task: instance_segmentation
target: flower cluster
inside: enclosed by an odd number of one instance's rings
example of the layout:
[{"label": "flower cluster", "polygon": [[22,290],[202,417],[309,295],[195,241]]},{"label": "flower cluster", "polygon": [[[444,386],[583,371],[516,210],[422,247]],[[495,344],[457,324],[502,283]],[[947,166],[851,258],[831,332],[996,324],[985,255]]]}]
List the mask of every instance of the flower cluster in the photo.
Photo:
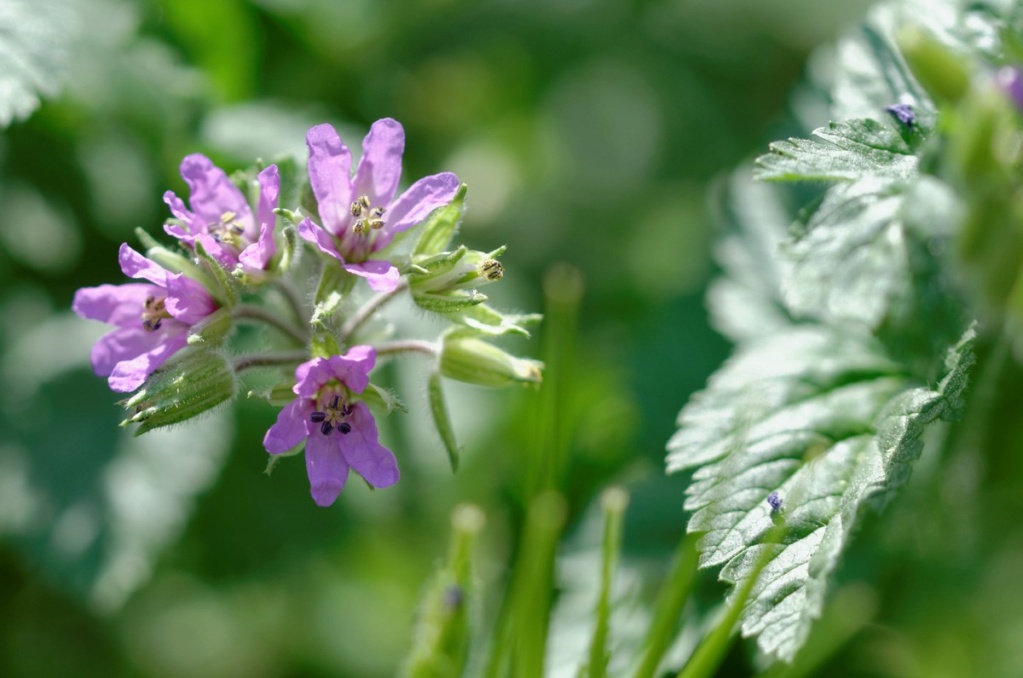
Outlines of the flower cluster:
[{"label": "flower cluster", "polygon": [[[507,334],[522,334],[539,316],[505,314],[489,306],[478,288],[502,278],[501,249],[486,253],[451,246],[465,206],[466,188],[452,172],[423,177],[400,192],[405,135],[398,121],[383,118],[371,126],[353,174],[351,153],[331,124],[316,125],[305,135],[309,152],[306,177],[296,170],[293,159],[229,175],[201,153],[185,157],[179,169],[189,191],[187,203],[170,190],[163,196],[171,214],[163,229],[173,240],[166,246],[140,230],[145,255],[123,243],[118,261],[124,274],[141,282],[83,288],[76,293],[72,308],[78,315],[114,326],[96,342],[91,354],[93,368],[117,392],[133,394],[123,402],[129,414],[124,424],[139,424],[139,432],[187,420],[236,397],[241,373],[257,369],[279,373],[280,383],[262,392],[271,404],[283,406],[263,441],[272,462],[304,450],[313,501],[324,507],[335,502],[352,469],[374,488],[390,487],[399,479],[396,456],[380,443],[375,415],[401,407],[394,394],[370,380],[378,359],[406,352],[424,355],[435,366],[429,385],[430,410],[454,465],[457,455],[439,384],[441,377],[487,386],[540,381],[541,364],[508,354],[491,341]],[[434,339],[392,336],[375,321],[389,302],[403,293],[422,309],[446,319],[451,325]],[[234,330],[242,322],[265,325],[262,350],[239,353]],[[286,197],[301,204],[281,205]]]}]

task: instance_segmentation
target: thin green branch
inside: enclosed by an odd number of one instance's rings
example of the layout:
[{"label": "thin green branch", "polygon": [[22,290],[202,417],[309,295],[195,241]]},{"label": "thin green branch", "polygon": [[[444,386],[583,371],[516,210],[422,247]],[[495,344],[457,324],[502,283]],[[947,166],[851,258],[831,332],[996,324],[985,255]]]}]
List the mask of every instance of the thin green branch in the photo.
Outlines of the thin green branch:
[{"label": "thin green branch", "polygon": [[244,304],[234,307],[233,316],[239,320],[253,320],[261,322],[276,328],[300,344],[305,344],[308,340],[307,334],[301,329],[268,310],[258,306]]},{"label": "thin green branch", "polygon": [[286,352],[255,354],[237,357],[233,362],[233,367],[236,372],[241,372],[248,369],[262,367],[271,367],[297,364],[308,360],[309,356],[307,351],[290,351]]},{"label": "thin green branch", "polygon": [[390,342],[386,342],[375,347],[376,353],[378,356],[399,354],[404,353],[420,353],[432,357],[436,357],[439,352],[435,343],[419,340],[397,340]]},{"label": "thin green branch", "polygon": [[361,307],[345,322],[340,331],[340,336],[344,342],[348,344],[348,339],[370,319],[375,312],[400,293],[408,289],[408,280],[402,279],[393,291],[379,293],[370,299]]}]

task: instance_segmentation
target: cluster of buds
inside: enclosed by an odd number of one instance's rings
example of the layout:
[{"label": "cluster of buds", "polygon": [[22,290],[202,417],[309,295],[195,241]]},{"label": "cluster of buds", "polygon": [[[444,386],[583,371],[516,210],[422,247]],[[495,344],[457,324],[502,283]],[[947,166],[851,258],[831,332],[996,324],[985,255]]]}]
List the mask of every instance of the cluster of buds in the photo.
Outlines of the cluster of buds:
[{"label": "cluster of buds", "polygon": [[[163,228],[174,244],[165,246],[140,229],[145,255],[125,244],[120,247],[121,271],[138,282],[79,289],[72,308],[80,316],[114,326],[93,347],[90,358],[97,375],[106,377],[112,390],[132,395],[122,402],[128,413],[123,425],[138,425],[137,433],[185,421],[237,397],[242,373],[256,368],[280,372],[280,382],[261,393],[272,405],[284,406],[263,440],[272,461],[304,451],[313,499],[322,506],[333,504],[353,468],[371,487],[389,487],[399,476],[395,455],[380,443],[374,415],[402,407],[396,396],[370,381],[378,360],[409,351],[427,356],[435,368],[429,382],[430,408],[454,465],[458,457],[440,385],[441,377],[484,386],[540,382],[542,366],[538,362],[513,356],[491,342],[507,334],[523,334],[540,316],[505,314],[489,306],[478,288],[501,279],[505,270],[498,259],[504,248],[487,253],[451,246],[465,207],[466,188],[453,173],[441,173],[418,180],[398,194],[405,139],[401,124],[386,118],[372,124],[353,174],[351,153],[330,124],[319,125],[307,131],[308,165],[303,174],[292,159],[230,176],[201,154],[185,157],[180,172],[190,191],[187,203],[169,190],[164,197],[172,215]],[[450,326],[433,340],[392,336],[373,321],[388,302],[405,294],[420,308],[449,320]],[[260,351],[251,349],[253,335],[234,332],[239,324],[263,324]]]}]

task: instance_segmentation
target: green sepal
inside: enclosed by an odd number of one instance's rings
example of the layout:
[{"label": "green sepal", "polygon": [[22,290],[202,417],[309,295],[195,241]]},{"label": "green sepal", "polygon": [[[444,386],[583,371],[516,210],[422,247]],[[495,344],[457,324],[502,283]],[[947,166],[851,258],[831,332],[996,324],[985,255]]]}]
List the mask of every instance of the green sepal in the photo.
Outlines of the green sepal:
[{"label": "green sepal", "polygon": [[140,424],[134,435],[139,435],[156,428],[183,422],[205,412],[234,397],[236,390],[236,379],[229,360],[221,352],[206,350],[185,351],[181,357],[163,366],[150,375],[137,393],[122,403],[131,415],[121,423],[121,427],[135,423]]},{"label": "green sepal", "polygon": [[296,456],[302,453],[305,449],[305,441],[303,441],[291,449],[282,453],[268,455],[268,460],[264,472],[267,476],[271,475],[273,471],[282,459]]},{"label": "green sepal", "polygon": [[420,230],[420,235],[411,253],[413,258],[422,255],[431,256],[441,252],[446,249],[457,231],[465,208],[465,199],[467,191],[467,185],[463,183],[450,203],[435,210],[424,222]]},{"label": "green sepal", "polygon": [[445,315],[459,312],[487,301],[487,296],[474,290],[466,292],[460,291],[443,294],[423,293],[413,293],[412,297],[417,306],[428,311]]},{"label": "green sepal", "polygon": [[273,386],[260,390],[249,390],[246,397],[253,398],[262,398],[275,407],[282,407],[294,400],[296,396],[293,390],[294,380],[279,383]]},{"label": "green sepal", "polygon": [[525,328],[538,324],[543,318],[543,314],[504,314],[485,304],[478,304],[451,318],[456,321],[480,334],[496,337],[512,334],[529,338],[531,333]]},{"label": "green sepal", "polygon": [[442,387],[441,373],[435,372],[430,375],[428,382],[428,393],[431,413],[434,423],[448,455],[450,464],[453,472],[457,472],[460,461],[460,450],[455,437]]},{"label": "green sepal", "polygon": [[233,319],[230,309],[220,308],[191,327],[188,332],[187,341],[189,346],[199,346],[203,345],[210,346],[220,344],[232,331],[234,326]]},{"label": "green sepal", "polygon": [[450,272],[469,251],[467,247],[463,245],[456,250],[442,252],[426,257],[413,257],[408,276],[409,285],[414,289]]},{"label": "green sepal", "polygon": [[370,383],[367,389],[362,392],[359,397],[365,402],[375,411],[387,415],[396,410],[406,414],[407,408],[394,392],[374,384]]},{"label": "green sepal", "polygon": [[209,272],[213,285],[209,287],[210,294],[222,305],[229,308],[234,306],[238,300],[237,281],[218,261],[207,252],[200,241],[196,240],[194,244],[194,249],[197,259],[204,270]]},{"label": "green sepal", "polygon": [[281,273],[285,273],[289,271],[295,261],[295,256],[299,246],[296,227],[292,224],[286,224],[281,228],[282,238],[282,243],[280,259],[278,263],[278,269]]},{"label": "green sepal", "polygon": [[314,330],[310,343],[310,352],[312,357],[327,358],[341,353],[340,345],[332,332],[324,328]]},{"label": "green sepal", "polygon": [[517,383],[540,383],[542,379],[543,362],[516,357],[493,345],[473,336],[469,336],[467,332],[457,330],[443,334],[439,361],[440,373],[445,377],[471,384],[488,387],[502,387]]},{"label": "green sepal", "polygon": [[314,310],[309,323],[314,326],[321,325],[339,309],[345,298],[354,286],[357,278],[349,273],[335,260],[328,260],[324,265],[314,298]]}]

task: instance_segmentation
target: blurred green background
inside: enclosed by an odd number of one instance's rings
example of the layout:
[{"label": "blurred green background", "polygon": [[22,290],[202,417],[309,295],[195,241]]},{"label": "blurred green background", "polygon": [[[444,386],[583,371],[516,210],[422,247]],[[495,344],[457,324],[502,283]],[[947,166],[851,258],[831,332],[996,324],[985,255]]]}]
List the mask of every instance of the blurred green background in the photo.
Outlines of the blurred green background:
[{"label": "blurred green background", "polygon": [[[29,117],[0,132],[0,676],[391,676],[408,647],[420,587],[446,549],[449,511],[459,502],[476,501],[488,514],[480,570],[484,586],[500,586],[521,512],[523,450],[533,442],[535,393],[515,390],[494,393],[446,384],[465,459],[454,476],[426,414],[424,371],[410,358],[384,374],[410,407],[410,415],[393,414],[381,427],[403,470],[399,486],[377,494],[354,482],[329,511],[312,504],[302,461],[288,460],[267,478],[261,440],[276,411],[251,399],[188,426],[135,438],[119,427],[118,399],[87,365],[88,348],[103,329],[67,310],[77,287],[122,282],[115,251],[140,225],[159,238],[165,189],[185,192],[176,167],[185,154],[204,151],[229,171],[288,152],[304,157],[304,130],[329,120],[354,147],[374,119],[394,116],[406,129],[405,179],[451,169],[470,185],[462,238],[484,251],[506,243],[505,280],[487,290],[499,307],[540,311],[551,266],[565,262],[580,270],[585,286],[563,424],[569,443],[565,480],[571,540],[597,491],[612,481],[626,485],[633,495],[626,528],[626,556],[662,569],[684,529],[683,477],[663,478],[662,453],[680,407],[727,355],[729,346],[709,327],[702,295],[713,272],[708,190],[719,177],[789,129],[793,88],[807,79],[807,57],[862,13],[867,3],[808,0],[490,0],[232,0],[12,2],[38,22],[8,22],[3,38],[24,40],[66,70],[62,89]],[[534,340],[513,345],[526,355],[540,355],[543,329]]]}]

